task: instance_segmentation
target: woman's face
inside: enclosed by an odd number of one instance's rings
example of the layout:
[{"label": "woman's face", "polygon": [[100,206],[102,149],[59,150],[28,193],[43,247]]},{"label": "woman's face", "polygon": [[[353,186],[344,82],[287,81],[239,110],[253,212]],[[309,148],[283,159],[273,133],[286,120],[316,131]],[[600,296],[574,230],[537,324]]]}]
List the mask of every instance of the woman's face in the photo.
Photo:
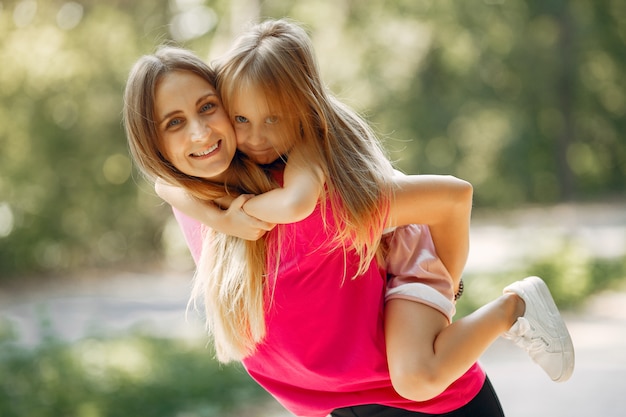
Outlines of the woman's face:
[{"label": "woman's face", "polygon": [[250,88],[243,94],[239,93],[235,94],[232,100],[232,107],[231,118],[236,132],[237,144],[238,149],[245,154],[253,161],[258,164],[268,164],[273,162],[283,155],[287,154],[294,142],[288,139],[287,126],[285,115],[275,114],[269,109],[265,97],[262,92],[255,88]]},{"label": "woman's face", "polygon": [[200,76],[188,71],[177,70],[164,75],[159,81],[156,88],[155,107],[156,123],[165,157],[179,170],[188,175],[219,181],[233,159],[237,144],[234,130],[214,86]]}]

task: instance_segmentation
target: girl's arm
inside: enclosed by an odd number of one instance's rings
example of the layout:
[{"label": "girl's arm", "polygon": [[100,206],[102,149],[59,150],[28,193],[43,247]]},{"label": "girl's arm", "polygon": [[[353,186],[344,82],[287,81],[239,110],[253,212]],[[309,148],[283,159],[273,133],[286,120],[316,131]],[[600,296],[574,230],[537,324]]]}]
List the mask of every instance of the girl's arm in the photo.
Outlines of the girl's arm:
[{"label": "girl's arm", "polygon": [[429,226],[437,254],[451,275],[457,289],[469,252],[469,232],[473,189],[470,183],[451,176],[427,175],[402,175],[395,178],[396,185],[395,200],[390,208],[390,226],[409,224],[424,224]]},{"label": "girl's arm", "polygon": [[220,205],[228,207],[225,211],[213,202],[205,202],[191,196],[182,188],[167,184],[159,179],[155,184],[155,191],[162,199],[188,216],[197,220],[216,231],[248,240],[257,240],[275,226],[248,215],[242,210],[243,203],[251,197],[250,195],[242,195],[234,199],[220,199]]},{"label": "girl's arm", "polygon": [[313,211],[323,190],[324,181],[322,172],[318,165],[311,166],[311,162],[305,161],[302,155],[294,150],[290,153],[288,162],[285,168],[283,178],[283,186],[251,198],[244,203],[243,210],[249,215],[267,222],[278,224],[294,223],[308,217]]}]

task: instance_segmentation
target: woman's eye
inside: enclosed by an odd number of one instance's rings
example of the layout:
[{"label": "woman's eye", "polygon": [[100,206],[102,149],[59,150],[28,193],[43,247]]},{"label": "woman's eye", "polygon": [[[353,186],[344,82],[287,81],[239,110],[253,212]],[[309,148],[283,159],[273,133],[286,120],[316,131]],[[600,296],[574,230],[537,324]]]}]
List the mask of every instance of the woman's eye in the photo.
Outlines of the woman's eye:
[{"label": "woman's eye", "polygon": [[181,119],[176,118],[169,121],[166,126],[169,128],[170,127],[174,127],[182,123]]},{"label": "woman's eye", "polygon": [[270,116],[266,118],[265,121],[268,124],[274,124],[278,123],[278,119],[279,120],[277,116]]},{"label": "woman's eye", "polygon": [[216,106],[212,103],[208,102],[201,106],[200,110],[201,112],[205,112],[211,110],[211,109]]},{"label": "woman's eye", "polygon": [[247,123],[248,121],[248,119],[246,117],[238,115],[239,116],[235,116],[234,119],[236,123]]}]

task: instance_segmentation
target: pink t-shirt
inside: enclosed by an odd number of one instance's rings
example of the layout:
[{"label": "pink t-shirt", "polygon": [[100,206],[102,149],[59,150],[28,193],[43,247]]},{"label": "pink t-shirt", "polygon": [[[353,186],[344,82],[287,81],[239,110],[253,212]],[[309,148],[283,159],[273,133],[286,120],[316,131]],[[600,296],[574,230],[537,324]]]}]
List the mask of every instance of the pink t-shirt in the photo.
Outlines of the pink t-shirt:
[{"label": "pink t-shirt", "polygon": [[[468,403],[480,390],[486,375],[477,363],[471,369],[439,396],[424,402],[409,401],[396,393],[391,384],[386,358],[383,325],[383,308],[385,289],[385,279],[375,262],[358,278],[352,279],[358,260],[355,253],[332,249],[331,235],[324,226],[318,206],[311,216],[300,222],[283,226],[278,279],[270,279],[270,285],[275,285],[273,299],[266,302],[266,319],[267,335],[254,354],[242,361],[251,376],[294,415],[312,417],[325,417],[334,409],[355,405],[378,404],[426,413],[439,414],[452,411]],[[175,211],[176,216],[184,231],[194,258],[198,259],[202,242],[199,223]],[[332,216],[327,216],[328,227],[332,230]]]}]

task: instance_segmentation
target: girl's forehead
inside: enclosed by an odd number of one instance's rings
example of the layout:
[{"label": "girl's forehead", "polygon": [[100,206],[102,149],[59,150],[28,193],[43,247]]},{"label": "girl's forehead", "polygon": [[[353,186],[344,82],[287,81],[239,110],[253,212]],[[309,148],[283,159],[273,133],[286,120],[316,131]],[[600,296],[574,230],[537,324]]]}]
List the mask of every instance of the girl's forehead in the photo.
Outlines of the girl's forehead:
[{"label": "girl's forehead", "polygon": [[270,112],[276,107],[273,102],[274,102],[271,91],[267,91],[261,86],[255,86],[249,85],[247,86],[241,86],[233,91],[231,98],[232,106],[236,108],[243,108],[254,109],[259,112]]}]

